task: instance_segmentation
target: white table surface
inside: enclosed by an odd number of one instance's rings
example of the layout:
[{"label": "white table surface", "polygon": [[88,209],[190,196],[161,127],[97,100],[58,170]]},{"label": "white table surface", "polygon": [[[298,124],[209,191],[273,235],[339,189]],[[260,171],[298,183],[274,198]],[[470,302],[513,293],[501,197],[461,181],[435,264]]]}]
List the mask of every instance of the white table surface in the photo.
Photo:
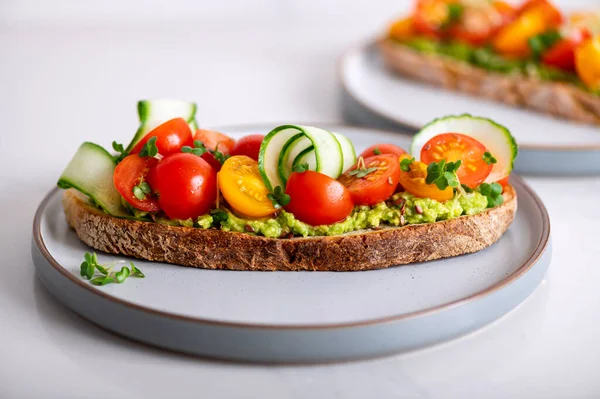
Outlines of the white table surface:
[{"label": "white table surface", "polygon": [[80,23],[64,23],[58,10],[49,22],[26,13],[9,0],[7,17],[0,25],[0,201],[4,216],[0,231],[0,398],[161,398],[165,397],[244,398],[543,398],[600,398],[600,232],[600,178],[526,178],[545,202],[551,216],[554,256],[547,279],[522,305],[501,319],[470,335],[435,347],[380,359],[340,364],[309,366],[258,366],[209,361],[161,351],[122,339],[91,325],[55,301],[36,278],[30,256],[31,223],[35,209],[81,141],[91,140],[108,146],[113,139],[127,141],[136,127],[135,102],[138,98],[168,97],[197,100],[199,121],[205,126],[272,121],[339,121],[336,62],[343,49],[371,36],[398,6],[382,0],[372,1],[368,9],[348,8],[346,1],[324,0],[319,13],[304,3],[253,0],[254,6],[240,8],[232,17],[205,18],[200,11],[188,19],[169,14],[169,21],[160,23],[157,18],[129,23],[123,14],[113,23],[87,15]]}]

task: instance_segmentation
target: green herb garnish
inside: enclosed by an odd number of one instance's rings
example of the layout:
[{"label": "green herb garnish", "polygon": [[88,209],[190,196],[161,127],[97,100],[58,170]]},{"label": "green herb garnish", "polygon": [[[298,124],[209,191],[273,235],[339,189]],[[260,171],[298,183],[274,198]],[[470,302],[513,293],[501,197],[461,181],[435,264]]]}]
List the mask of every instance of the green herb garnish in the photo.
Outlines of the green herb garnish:
[{"label": "green herb garnish", "polygon": [[213,226],[216,227],[220,227],[221,223],[222,223],[228,220],[228,213],[220,209],[212,209],[210,212],[211,217],[212,215],[213,221]]},{"label": "green herb garnish", "polygon": [[492,183],[490,184],[486,183],[482,183],[478,188],[481,194],[487,197],[488,203],[488,208],[492,208],[502,204],[504,200],[502,194],[502,190],[503,190],[502,186],[498,183]]},{"label": "green herb garnish", "polygon": [[308,163],[302,163],[304,164],[299,164],[294,166],[293,168],[293,172],[302,173],[310,169]]},{"label": "green herb garnish", "polygon": [[357,178],[362,178],[375,171],[379,168],[373,167],[367,168],[364,161],[364,159],[361,155],[358,160],[357,164],[356,169],[352,170],[347,174],[350,176],[354,176]]},{"label": "green herb garnish", "polygon": [[114,157],[115,161],[117,164],[121,161],[128,155],[124,148],[123,144],[117,143],[116,141],[112,141],[112,146],[113,150],[117,152],[119,154]]},{"label": "green herb garnish", "polygon": [[[131,269],[124,265],[119,271],[113,271],[114,266],[121,262],[116,262],[104,265],[99,263],[96,253],[91,254],[86,252],[84,255],[84,261],[80,267],[80,275],[88,280],[95,285],[106,285],[114,282],[119,283],[123,283],[129,276],[133,276],[141,278],[145,277],[142,271],[136,267],[131,261],[130,263]],[[94,276],[97,271],[101,275],[94,278]]]},{"label": "green herb garnish", "polygon": [[198,156],[201,156],[208,151],[202,142],[198,140],[194,140],[193,145],[193,147],[187,146],[183,146],[181,149],[182,152],[187,153],[191,153]]},{"label": "green herb garnish", "polygon": [[378,147],[377,147],[373,149],[373,153],[377,155],[381,155],[382,153]]},{"label": "green herb garnish", "polygon": [[218,147],[220,143],[218,143],[214,151],[211,151],[217,161],[222,164],[230,157],[230,155],[222,153],[223,152],[218,151]]},{"label": "green herb garnish", "polygon": [[486,151],[483,155],[482,159],[489,165],[495,164],[497,163],[497,159],[491,155],[491,153]]},{"label": "green herb garnish", "polygon": [[347,173],[351,176],[355,176],[358,178],[362,178],[373,172],[377,170],[377,167],[370,167],[372,168],[368,168],[362,169],[364,168],[358,168],[353,170]]},{"label": "green herb garnish", "polygon": [[140,157],[155,157],[158,153],[158,149],[156,145],[157,137],[153,135],[146,143],[142,149],[139,154]]},{"label": "green herb garnish", "polygon": [[284,206],[288,205],[291,199],[290,196],[285,193],[281,186],[276,186],[273,191],[272,193],[267,194],[267,198],[271,200],[275,208],[278,209]]},{"label": "green herb garnish", "polygon": [[141,201],[144,200],[146,195],[151,193],[151,188],[150,186],[147,182],[143,181],[138,185],[134,186],[132,190],[135,197],[136,198]]},{"label": "green herb garnish", "polygon": [[441,28],[446,29],[455,23],[460,21],[464,10],[464,5],[457,3],[447,4],[448,15],[446,21],[442,24]]},{"label": "green herb garnish", "polygon": [[400,163],[400,169],[405,172],[410,172],[410,166],[415,160],[414,156],[413,158],[404,158]]},{"label": "green herb garnish", "polygon": [[534,58],[538,59],[548,50],[562,38],[561,34],[555,30],[545,32],[532,37],[528,41],[529,48],[531,49]]},{"label": "green herb garnish", "polygon": [[426,184],[435,184],[440,190],[444,190],[448,187],[458,188],[460,185],[458,177],[456,173],[462,163],[461,159],[455,162],[447,162],[442,159],[439,163],[433,162],[428,165],[427,170]]},{"label": "green herb garnish", "polygon": [[472,189],[468,186],[464,184],[461,184],[462,189],[467,193],[472,193],[473,191],[473,189]]}]

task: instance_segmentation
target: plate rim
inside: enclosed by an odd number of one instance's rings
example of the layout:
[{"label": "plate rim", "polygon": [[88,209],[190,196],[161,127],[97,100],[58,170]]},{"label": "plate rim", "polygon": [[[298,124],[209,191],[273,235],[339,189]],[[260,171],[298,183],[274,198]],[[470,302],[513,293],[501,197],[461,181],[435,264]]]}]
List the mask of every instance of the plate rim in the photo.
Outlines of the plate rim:
[{"label": "plate rim", "polygon": [[[55,187],[49,191],[37,207],[33,221],[32,228],[33,240],[44,259],[57,271],[73,283],[95,295],[119,305],[156,316],[171,319],[216,326],[227,327],[272,330],[323,330],[370,326],[416,318],[441,312],[467,304],[492,294],[511,284],[525,274],[536,265],[549,246],[551,229],[549,215],[545,206],[542,201],[532,188],[520,177],[513,173],[511,180],[516,181],[518,186],[529,194],[541,214],[542,229],[539,241],[531,252],[529,258],[512,273],[496,283],[482,290],[456,300],[421,310],[400,314],[358,321],[326,324],[270,324],[233,322],[176,314],[136,304],[110,295],[77,277],[65,269],[52,255],[46,246],[41,231],[41,220],[50,201],[62,189]],[[345,129],[345,128],[374,131],[384,134],[399,136],[403,136],[407,139],[411,139],[412,135],[381,129],[364,127],[350,124],[330,123],[319,122],[323,125],[327,125]],[[249,124],[222,125],[215,128],[225,131],[229,129],[248,130],[264,127],[267,123],[253,123]]]},{"label": "plate rim", "polygon": [[[349,87],[344,76],[345,66],[349,58],[355,53],[359,53],[368,52],[370,48],[374,47],[377,43],[377,39],[370,40],[365,43],[351,46],[344,51],[337,61],[336,70],[337,79],[342,88],[345,93],[364,108],[386,121],[417,133],[421,128],[399,118],[385,114],[381,111],[370,106],[355,94]],[[547,151],[579,152],[600,151],[600,144],[584,145],[566,145],[528,144],[519,144],[519,147],[526,150]],[[550,116],[544,116],[548,118],[553,118]],[[542,112],[537,114],[544,115]]]}]

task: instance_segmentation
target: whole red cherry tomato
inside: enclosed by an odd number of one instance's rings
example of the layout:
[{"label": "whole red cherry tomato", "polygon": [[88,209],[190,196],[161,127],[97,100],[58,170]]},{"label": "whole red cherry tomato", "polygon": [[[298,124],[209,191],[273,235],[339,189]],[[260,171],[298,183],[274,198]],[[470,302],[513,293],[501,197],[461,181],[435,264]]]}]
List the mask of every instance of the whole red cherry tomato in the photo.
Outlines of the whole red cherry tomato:
[{"label": "whole red cherry tomato", "polygon": [[350,192],[339,182],[326,175],[312,171],[307,171],[303,172],[293,172],[287,181],[286,192],[290,197],[290,203],[284,208],[290,212],[299,220],[310,225],[326,225],[342,221],[350,215],[353,209],[354,205],[351,198]]},{"label": "whole red cherry tomato", "polygon": [[183,219],[194,218],[206,214],[216,201],[217,191],[216,171],[202,158],[190,153],[177,153],[164,158],[148,173],[148,181],[153,190],[158,196],[159,205],[168,217],[172,219]]}]

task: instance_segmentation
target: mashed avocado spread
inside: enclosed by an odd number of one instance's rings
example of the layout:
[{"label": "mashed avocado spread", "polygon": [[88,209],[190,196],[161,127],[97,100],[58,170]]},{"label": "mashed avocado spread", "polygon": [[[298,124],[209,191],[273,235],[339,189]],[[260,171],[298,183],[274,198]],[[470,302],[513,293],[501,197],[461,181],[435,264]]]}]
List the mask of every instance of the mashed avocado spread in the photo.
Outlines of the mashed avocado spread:
[{"label": "mashed avocado spread", "polygon": [[509,59],[495,52],[491,48],[485,47],[475,47],[463,43],[453,42],[442,42],[420,37],[416,37],[408,41],[401,43],[423,53],[440,54],[463,61],[487,70],[497,72],[511,74],[520,74],[544,80],[568,82],[586,88],[576,74],[567,72],[544,65],[532,59],[527,60],[513,59]]},{"label": "mashed avocado spread", "polygon": [[[479,192],[474,192],[466,196],[457,194],[453,199],[443,202],[427,198],[418,198],[406,192],[394,195],[389,201],[380,203],[373,206],[356,206],[350,216],[343,221],[329,225],[311,226],[296,219],[293,214],[281,210],[276,217],[264,219],[247,219],[236,216],[228,210],[223,209],[227,214],[227,220],[221,222],[220,230],[248,233],[274,238],[287,236],[291,234],[298,236],[324,236],[339,235],[354,231],[382,226],[398,226],[409,224],[432,223],[438,221],[453,219],[463,215],[473,215],[481,212],[487,208],[488,204],[487,198]],[[210,228],[213,224],[213,215],[202,215],[195,222],[191,219],[181,220],[157,219],[156,222],[170,225],[203,228]]]}]

